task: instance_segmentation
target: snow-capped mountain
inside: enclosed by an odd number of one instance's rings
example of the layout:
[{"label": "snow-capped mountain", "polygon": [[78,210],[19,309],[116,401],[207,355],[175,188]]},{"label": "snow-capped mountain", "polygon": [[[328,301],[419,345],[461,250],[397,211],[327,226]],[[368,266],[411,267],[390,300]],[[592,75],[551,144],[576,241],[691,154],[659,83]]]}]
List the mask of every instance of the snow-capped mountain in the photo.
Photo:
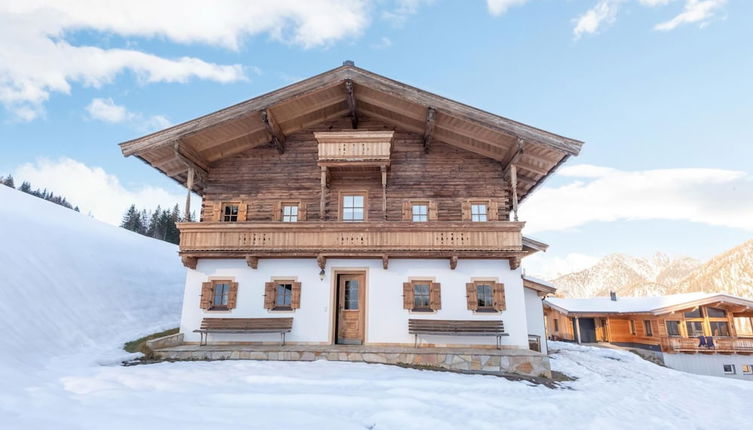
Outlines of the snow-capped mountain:
[{"label": "snow-capped mountain", "polygon": [[640,258],[619,254],[614,254],[604,257],[594,265],[586,269],[557,277],[551,281],[558,287],[558,295],[568,297],[588,297],[608,295],[610,291],[616,291],[619,296],[637,296],[670,294],[701,291],[706,292],[723,292],[741,296],[753,297],[753,239],[717,256],[704,263],[692,258],[686,257],[672,258],[660,252],[649,258]]}]

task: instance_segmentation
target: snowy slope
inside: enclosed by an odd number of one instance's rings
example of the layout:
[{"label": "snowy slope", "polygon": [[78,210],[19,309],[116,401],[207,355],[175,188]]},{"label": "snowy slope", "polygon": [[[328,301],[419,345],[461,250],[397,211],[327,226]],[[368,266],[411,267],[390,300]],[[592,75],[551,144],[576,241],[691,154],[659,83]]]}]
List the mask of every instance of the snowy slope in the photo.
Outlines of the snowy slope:
[{"label": "snowy slope", "polygon": [[0,370],[49,364],[51,359],[71,355],[99,360],[118,354],[123,342],[160,329],[178,326],[185,272],[178,259],[176,246],[149,238],[95,220],[84,215],[4,186],[0,186],[0,276],[3,298],[0,302]]}]

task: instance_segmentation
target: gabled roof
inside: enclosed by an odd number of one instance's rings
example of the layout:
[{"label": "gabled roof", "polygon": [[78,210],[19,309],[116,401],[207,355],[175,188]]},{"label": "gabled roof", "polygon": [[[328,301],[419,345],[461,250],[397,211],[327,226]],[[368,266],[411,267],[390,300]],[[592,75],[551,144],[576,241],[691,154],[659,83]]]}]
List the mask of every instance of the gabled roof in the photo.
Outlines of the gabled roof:
[{"label": "gabled roof", "polygon": [[549,282],[527,275],[522,275],[523,283],[524,287],[534,290],[538,292],[540,296],[544,297],[550,294],[555,294],[556,290],[555,286]]},{"label": "gabled roof", "polygon": [[743,298],[726,294],[694,292],[688,293],[660,296],[642,297],[619,297],[615,302],[608,297],[582,298],[546,298],[545,304],[565,314],[623,314],[646,313],[658,315],[699,306],[719,303],[737,306],[743,308],[753,309],[753,300]]},{"label": "gabled roof", "polygon": [[505,168],[514,162],[518,173],[518,195],[521,200],[569,157],[579,153],[583,142],[561,136],[474,108],[393,80],[354,66],[352,62],[346,62],[343,66],[221,110],[151,134],[119,144],[125,156],[135,155],[180,183],[185,183],[189,167],[200,175],[194,189],[201,193],[203,189],[202,177],[213,162],[256,147],[272,144],[282,152],[286,135],[335,119],[351,117],[353,127],[357,127],[358,118],[373,118],[399,129],[423,136],[428,150],[432,142],[441,142],[497,160]]}]

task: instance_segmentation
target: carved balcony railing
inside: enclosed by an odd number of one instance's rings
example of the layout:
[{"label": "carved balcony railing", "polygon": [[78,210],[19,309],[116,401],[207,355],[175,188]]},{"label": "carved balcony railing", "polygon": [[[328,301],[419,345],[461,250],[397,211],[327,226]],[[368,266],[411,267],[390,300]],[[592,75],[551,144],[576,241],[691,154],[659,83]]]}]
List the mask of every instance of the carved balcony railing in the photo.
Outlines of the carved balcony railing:
[{"label": "carved balcony railing", "polygon": [[305,257],[322,255],[332,257],[382,256],[399,257],[456,257],[497,258],[520,257],[522,252],[522,222],[495,221],[482,223],[464,222],[442,222],[422,223],[378,221],[374,222],[301,222],[295,223],[273,222],[250,222],[228,223],[217,222],[179,223],[180,235],[180,251],[182,255],[196,257],[250,256],[265,257]]},{"label": "carved balcony railing", "polygon": [[318,161],[320,166],[334,166],[346,164],[353,164],[388,165],[390,161],[391,142],[394,132],[358,131],[356,132],[319,132],[315,133],[318,143]]},{"label": "carved balcony railing", "polygon": [[712,337],[713,342],[713,346],[701,345],[700,339],[696,337],[663,337],[660,339],[663,352],[712,353],[738,353],[753,354],[753,338],[737,337],[720,337]]}]

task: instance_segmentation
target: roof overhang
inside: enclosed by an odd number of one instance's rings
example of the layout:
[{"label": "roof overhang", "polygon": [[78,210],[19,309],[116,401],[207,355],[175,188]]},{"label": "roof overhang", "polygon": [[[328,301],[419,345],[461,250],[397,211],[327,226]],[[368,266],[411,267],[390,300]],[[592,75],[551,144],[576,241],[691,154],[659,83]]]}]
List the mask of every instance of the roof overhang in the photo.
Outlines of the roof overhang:
[{"label": "roof overhang", "polygon": [[136,139],[121,143],[120,147],[125,156],[135,155],[183,185],[186,180],[188,170],[193,169],[198,176],[193,189],[201,194],[208,169],[212,163],[256,147],[272,145],[284,153],[285,136],[331,120],[350,117],[353,129],[357,127],[359,117],[373,118],[395,128],[423,136],[424,145],[428,151],[432,142],[440,142],[499,161],[504,169],[515,163],[518,177],[518,196],[521,201],[571,156],[579,154],[583,142],[564,137],[481,110],[390,79],[346,63],[340,67],[218,111]]},{"label": "roof overhang", "polygon": [[545,297],[556,293],[556,288],[550,284],[542,282],[542,281],[523,275],[523,287],[531,289],[537,292],[540,297]]},{"label": "roof overhang", "polygon": [[623,311],[603,310],[593,309],[586,311],[573,311],[559,305],[553,303],[547,300],[544,301],[544,306],[555,310],[565,315],[582,317],[615,316],[648,315],[657,316],[699,307],[706,305],[714,305],[727,308],[733,313],[753,313],[753,300],[750,300],[725,294],[718,294],[700,299],[687,301],[668,306],[658,308],[641,310]]}]

